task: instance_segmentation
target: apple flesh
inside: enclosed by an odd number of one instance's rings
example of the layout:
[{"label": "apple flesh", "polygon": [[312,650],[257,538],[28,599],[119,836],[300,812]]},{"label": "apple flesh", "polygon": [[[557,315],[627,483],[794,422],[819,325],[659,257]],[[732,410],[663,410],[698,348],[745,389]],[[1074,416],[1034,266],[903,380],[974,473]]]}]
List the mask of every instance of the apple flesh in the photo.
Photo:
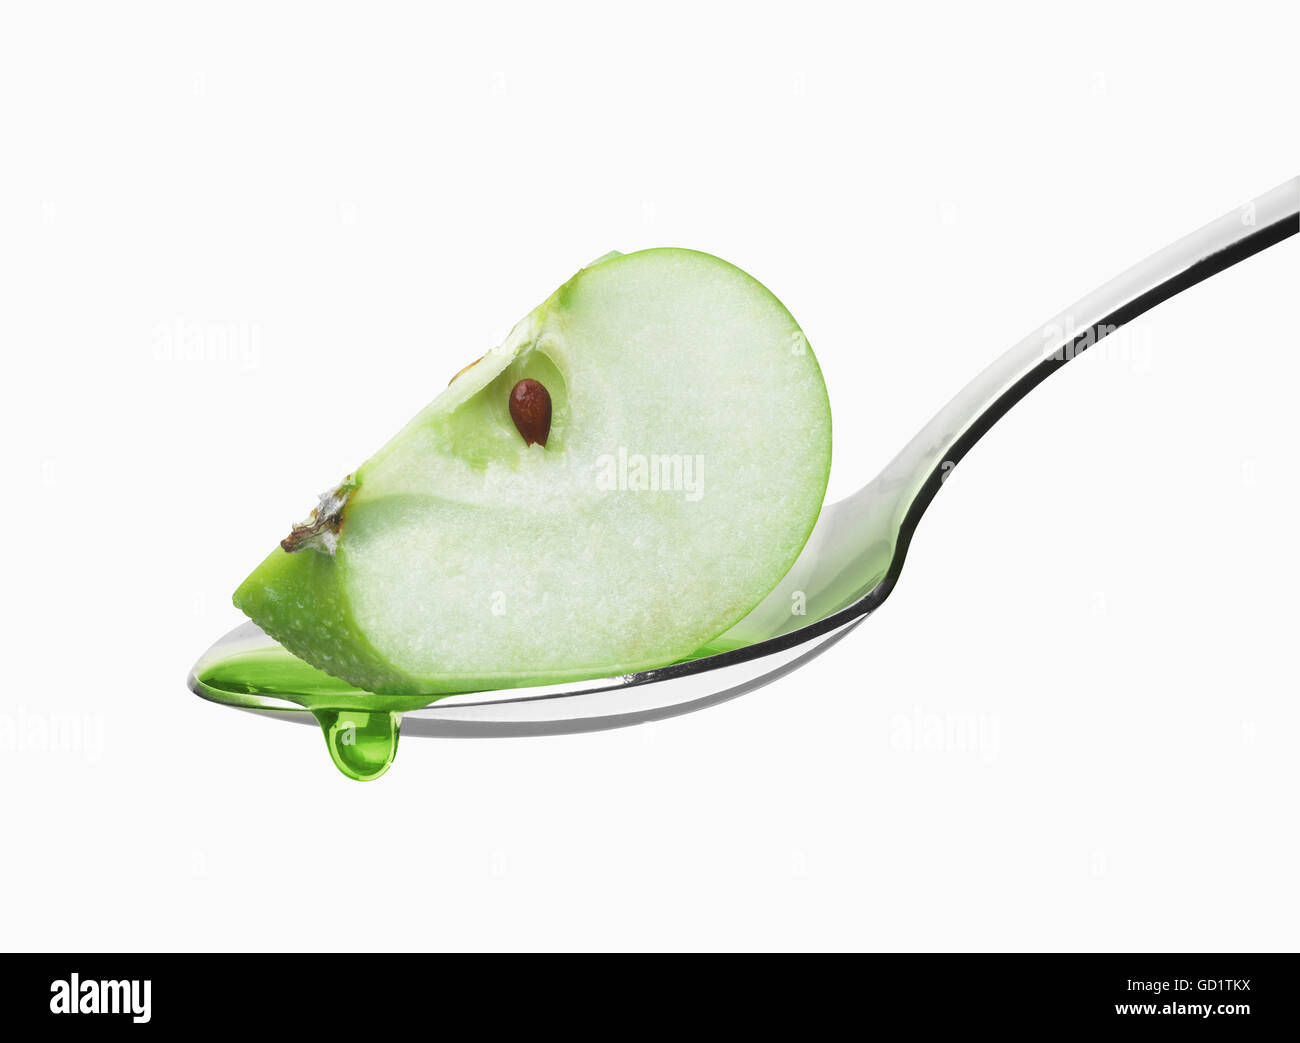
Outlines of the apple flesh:
[{"label": "apple flesh", "polygon": [[[766,288],[736,267],[706,254],[676,248],[608,256],[581,271],[516,326],[504,343],[467,368],[393,439],[334,489],[235,592],[235,604],[296,656],[354,685],[380,694],[436,694],[558,682],[644,670],[687,657],[740,619],[776,585],[797,557],[820,512],[830,464],[830,411],[818,363],[792,316]],[[536,382],[546,394],[546,437],[522,430],[512,395],[522,382]]]}]

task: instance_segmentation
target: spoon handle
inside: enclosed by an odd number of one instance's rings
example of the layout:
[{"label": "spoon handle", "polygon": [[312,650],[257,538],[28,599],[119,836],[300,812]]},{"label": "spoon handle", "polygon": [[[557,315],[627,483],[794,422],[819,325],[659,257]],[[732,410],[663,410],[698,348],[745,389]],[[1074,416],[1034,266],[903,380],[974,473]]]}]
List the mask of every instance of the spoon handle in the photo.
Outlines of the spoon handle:
[{"label": "spoon handle", "polygon": [[991,427],[1034,387],[1090,346],[1162,302],[1266,248],[1300,231],[1300,178],[1293,178],[1148,257],[1086,296],[1008,350],[958,393],[902,450],[873,482],[839,505],[847,515],[892,537],[893,550],[885,594],[898,574],[915,526],[949,471]]}]

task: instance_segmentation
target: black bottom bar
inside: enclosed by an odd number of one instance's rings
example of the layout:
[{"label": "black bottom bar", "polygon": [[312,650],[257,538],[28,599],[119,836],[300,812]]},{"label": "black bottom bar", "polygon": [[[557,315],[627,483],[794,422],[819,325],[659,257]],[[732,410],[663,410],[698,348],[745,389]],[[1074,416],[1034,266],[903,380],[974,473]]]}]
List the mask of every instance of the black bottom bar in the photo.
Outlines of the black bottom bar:
[{"label": "black bottom bar", "polygon": [[1296,985],[1300,959],[1292,955],[882,955],[846,957],[574,956],[39,955],[6,957],[0,987],[7,1027],[95,1034],[173,1033],[180,1030],[279,1032],[377,1040],[410,1036],[413,1025],[429,1036],[466,1030],[553,1032],[584,1028],[611,1034],[658,1029],[674,1033],[716,1030],[732,1035],[750,1021],[767,1034],[786,1026],[806,1034],[839,1025],[977,1028],[1017,1027],[1110,1029],[1129,1024],[1138,1031],[1241,1027],[1276,1029],[1295,1024],[1300,1001]]}]

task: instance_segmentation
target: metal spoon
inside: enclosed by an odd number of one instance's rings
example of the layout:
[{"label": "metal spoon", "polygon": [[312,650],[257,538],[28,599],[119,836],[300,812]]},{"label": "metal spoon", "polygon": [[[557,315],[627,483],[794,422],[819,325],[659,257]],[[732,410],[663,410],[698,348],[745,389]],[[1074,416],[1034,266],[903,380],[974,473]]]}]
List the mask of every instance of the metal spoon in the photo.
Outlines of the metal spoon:
[{"label": "metal spoon", "polygon": [[[620,727],[691,712],[745,694],[786,675],[839,641],[884,602],[896,584],[916,526],[949,472],[992,425],[1041,381],[1098,340],[1178,293],[1300,231],[1300,177],[1283,184],[1152,255],[1088,295],[1017,344],[980,373],[911,440],[879,476],[854,495],[824,509],[800,557],[782,582],[747,616],[691,659],[653,670],[563,685],[453,695],[403,714],[402,733],[409,736],[512,736],[570,733]],[[292,692],[256,691],[200,680],[211,665],[251,652],[290,656],[250,622],[214,643],[190,672],[189,687],[198,695],[245,709],[315,725],[314,717],[291,699]]]}]

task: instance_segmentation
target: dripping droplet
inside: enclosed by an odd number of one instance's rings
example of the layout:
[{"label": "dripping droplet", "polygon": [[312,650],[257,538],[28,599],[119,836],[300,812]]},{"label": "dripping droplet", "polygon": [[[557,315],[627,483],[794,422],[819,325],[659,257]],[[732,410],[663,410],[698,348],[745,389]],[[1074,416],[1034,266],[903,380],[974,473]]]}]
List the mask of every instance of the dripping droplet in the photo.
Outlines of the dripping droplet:
[{"label": "dripping droplet", "polygon": [[322,709],[312,711],[322,729],[332,759],[341,772],[351,780],[370,781],[384,774],[395,758],[400,732],[401,713]]}]

